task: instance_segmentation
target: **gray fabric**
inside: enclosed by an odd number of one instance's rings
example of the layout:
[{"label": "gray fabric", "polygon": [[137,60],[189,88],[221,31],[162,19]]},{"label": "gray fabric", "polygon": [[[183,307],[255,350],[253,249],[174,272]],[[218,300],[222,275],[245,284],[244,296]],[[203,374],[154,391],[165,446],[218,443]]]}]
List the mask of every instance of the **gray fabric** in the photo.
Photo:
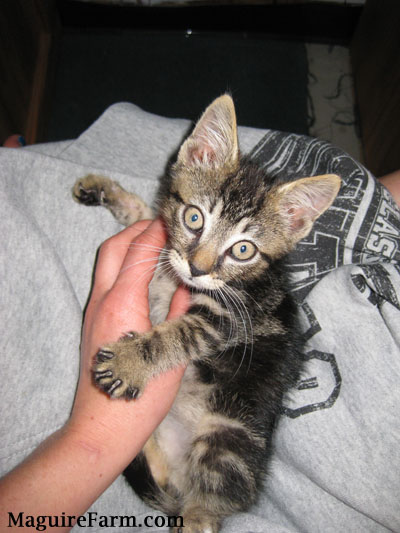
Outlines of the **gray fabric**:
[{"label": "gray fabric", "polygon": [[[289,516],[299,531],[371,531],[400,530],[399,476],[400,442],[399,420],[397,404],[400,398],[398,383],[400,369],[399,346],[399,305],[388,299],[381,287],[376,287],[364,269],[356,266],[344,266],[330,273],[313,288],[303,306],[303,324],[306,331],[313,327],[315,332],[308,344],[306,353],[309,358],[303,376],[303,384],[318,383],[318,387],[294,391],[288,406],[292,409],[291,413],[303,412],[294,418],[284,417],[276,437],[276,452],[273,463],[273,473],[265,504],[266,516],[280,516],[289,508]],[[398,267],[388,264],[383,268],[391,277],[394,290],[400,295],[400,273]],[[371,295],[382,298],[379,306]]]},{"label": "gray fabric", "polygon": [[[102,209],[86,208],[72,201],[70,190],[76,179],[90,172],[104,173],[149,201],[154,197],[158,177],[189,127],[188,121],[167,119],[143,112],[133,105],[124,103],[112,106],[77,140],[16,150],[0,149],[0,199],[2,207],[1,271],[2,307],[0,473],[6,473],[69,417],[78,374],[80,329],[83,309],[88,296],[95,254],[100,243],[121,228],[109,213]],[[304,354],[308,361],[300,388],[292,393],[275,436],[275,451],[263,495],[251,512],[228,518],[223,533],[356,532],[400,531],[400,428],[398,415],[400,366],[399,350],[400,340],[400,270],[397,260],[387,261],[383,248],[371,261],[359,261],[357,253],[327,273],[299,300],[303,325],[309,340]],[[136,498],[120,477],[90,509],[102,515],[135,515],[139,522],[147,514],[157,515]],[[242,149],[246,152],[253,148],[267,132],[242,127],[239,132]],[[393,225],[385,229],[388,239],[400,222],[399,212],[394,209],[389,214]],[[117,527],[102,528],[98,525],[92,528],[74,527],[75,531],[125,531]],[[291,149],[298,150],[298,160],[307,155],[302,148],[302,138],[298,137]],[[136,528],[136,532],[167,531],[163,528]]]}]

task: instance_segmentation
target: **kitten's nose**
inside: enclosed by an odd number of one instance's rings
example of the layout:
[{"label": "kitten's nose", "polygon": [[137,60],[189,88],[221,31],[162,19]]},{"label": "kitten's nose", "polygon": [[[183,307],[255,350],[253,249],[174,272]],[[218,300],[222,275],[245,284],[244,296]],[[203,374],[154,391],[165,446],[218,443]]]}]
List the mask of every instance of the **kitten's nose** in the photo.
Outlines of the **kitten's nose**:
[{"label": "kitten's nose", "polygon": [[197,268],[193,263],[189,263],[190,270],[193,277],[196,277],[201,276],[206,274],[206,272]]}]

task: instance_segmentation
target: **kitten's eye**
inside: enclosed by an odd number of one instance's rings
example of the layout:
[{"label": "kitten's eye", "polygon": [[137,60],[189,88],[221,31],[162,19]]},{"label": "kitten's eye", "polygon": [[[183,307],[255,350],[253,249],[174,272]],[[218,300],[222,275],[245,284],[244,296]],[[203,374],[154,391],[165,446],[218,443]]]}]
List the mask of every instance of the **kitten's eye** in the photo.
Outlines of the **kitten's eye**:
[{"label": "kitten's eye", "polygon": [[202,214],[200,210],[194,206],[190,206],[185,209],[183,217],[185,225],[189,230],[196,232],[200,231],[203,227],[204,223],[204,219]]},{"label": "kitten's eye", "polygon": [[248,241],[241,241],[232,246],[230,253],[235,259],[243,261],[248,260],[254,257],[257,251],[257,249],[255,245]]}]

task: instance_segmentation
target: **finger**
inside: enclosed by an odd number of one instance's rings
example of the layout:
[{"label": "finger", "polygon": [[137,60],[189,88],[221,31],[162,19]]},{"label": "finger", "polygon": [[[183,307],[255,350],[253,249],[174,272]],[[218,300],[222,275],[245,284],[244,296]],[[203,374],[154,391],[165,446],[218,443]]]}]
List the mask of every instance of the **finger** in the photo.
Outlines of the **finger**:
[{"label": "finger", "polygon": [[167,237],[165,229],[161,220],[156,219],[139,235],[133,240],[127,252],[123,262],[117,279],[114,285],[129,291],[133,289],[147,297],[147,288],[152,278],[158,262],[159,255],[165,244]]},{"label": "finger", "polygon": [[106,240],[101,246],[99,252],[96,265],[94,285],[93,292],[99,289],[103,292],[107,292],[114,284],[120,272],[122,266],[133,240],[139,236],[152,222],[148,220],[144,220],[126,228],[119,233]]},{"label": "finger", "polygon": [[169,320],[176,318],[185,313],[189,309],[190,305],[190,294],[189,290],[185,287],[179,286],[175,292],[171,300],[169,312],[167,318]]},{"label": "finger", "polygon": [[[112,287],[107,293],[102,302],[104,312],[107,317],[108,325],[114,324],[117,331],[124,327],[123,331],[147,331],[151,325],[149,318],[148,286],[152,278],[158,262],[159,253],[166,241],[166,234],[161,220],[155,220],[130,243],[116,279]],[[115,314],[116,308],[118,311],[116,318]]]}]

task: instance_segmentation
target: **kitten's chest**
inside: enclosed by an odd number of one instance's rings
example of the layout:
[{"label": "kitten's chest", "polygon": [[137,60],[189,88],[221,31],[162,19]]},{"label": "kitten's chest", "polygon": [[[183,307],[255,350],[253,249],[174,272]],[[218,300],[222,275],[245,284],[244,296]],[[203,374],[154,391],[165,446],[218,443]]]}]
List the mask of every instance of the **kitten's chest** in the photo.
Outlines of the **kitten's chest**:
[{"label": "kitten's chest", "polygon": [[166,319],[172,297],[177,287],[176,282],[162,270],[159,266],[155,271],[153,278],[149,286],[150,319],[153,325],[159,324]]}]

